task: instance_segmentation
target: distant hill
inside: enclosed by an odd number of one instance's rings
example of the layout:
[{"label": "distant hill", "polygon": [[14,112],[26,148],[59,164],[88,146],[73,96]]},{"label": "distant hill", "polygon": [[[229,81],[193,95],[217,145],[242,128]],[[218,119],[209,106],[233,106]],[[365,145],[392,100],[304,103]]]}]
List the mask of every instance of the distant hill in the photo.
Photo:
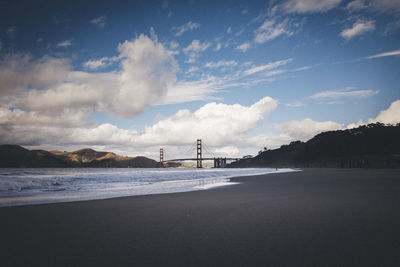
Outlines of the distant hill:
[{"label": "distant hill", "polygon": [[395,126],[378,123],[358,127],[353,129],[332,131],[321,133],[306,142],[297,141],[292,142],[288,145],[284,145],[277,149],[264,151],[255,157],[238,161],[231,164],[230,167],[345,167],[400,168],[400,124]]},{"label": "distant hill", "polygon": [[0,145],[0,167],[40,167],[44,168],[49,167],[140,167],[144,168],[151,167],[157,167],[160,165],[155,161],[145,157],[124,157],[111,152],[101,152],[90,149],[83,149],[72,152],[51,151],[39,150],[29,150],[17,145]]}]

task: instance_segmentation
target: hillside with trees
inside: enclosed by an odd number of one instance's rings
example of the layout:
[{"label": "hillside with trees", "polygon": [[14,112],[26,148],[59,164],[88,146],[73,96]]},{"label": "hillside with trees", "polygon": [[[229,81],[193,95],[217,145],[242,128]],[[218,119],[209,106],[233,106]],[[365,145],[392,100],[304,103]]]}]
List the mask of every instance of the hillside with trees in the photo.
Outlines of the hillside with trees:
[{"label": "hillside with trees", "polygon": [[352,129],[324,132],[315,136],[307,142],[295,141],[287,145],[284,145],[277,149],[261,151],[256,157],[245,159],[232,163],[229,167],[333,167],[350,168],[354,167],[363,168],[400,168],[400,124],[396,125],[386,125],[379,123],[361,126]]},{"label": "hillside with trees", "polygon": [[124,157],[111,152],[101,152],[90,149],[83,149],[72,152],[51,151],[39,150],[29,150],[17,145],[0,145],[0,167],[16,168],[21,167],[33,168],[40,167],[42,168],[55,167],[63,168],[68,167],[120,167],[124,168],[131,167],[142,168],[153,167],[157,167],[160,165],[155,161],[145,157]]}]

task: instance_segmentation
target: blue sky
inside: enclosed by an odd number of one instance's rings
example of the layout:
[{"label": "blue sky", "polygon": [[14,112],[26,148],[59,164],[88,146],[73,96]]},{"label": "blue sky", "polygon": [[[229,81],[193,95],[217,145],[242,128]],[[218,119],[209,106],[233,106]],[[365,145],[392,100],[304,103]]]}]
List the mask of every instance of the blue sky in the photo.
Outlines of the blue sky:
[{"label": "blue sky", "polygon": [[29,148],[72,150],[83,147],[114,151],[126,155],[144,155],[157,159],[158,148],[164,147],[170,157],[181,155],[197,138],[201,138],[215,154],[241,156],[255,153],[262,147],[274,148],[295,140],[307,140],[321,131],[343,129],[373,122],[400,123],[400,37],[400,1],[287,0],[283,1],[146,1],[101,1],[80,3],[72,1],[2,2],[0,13],[0,143],[21,144]]}]

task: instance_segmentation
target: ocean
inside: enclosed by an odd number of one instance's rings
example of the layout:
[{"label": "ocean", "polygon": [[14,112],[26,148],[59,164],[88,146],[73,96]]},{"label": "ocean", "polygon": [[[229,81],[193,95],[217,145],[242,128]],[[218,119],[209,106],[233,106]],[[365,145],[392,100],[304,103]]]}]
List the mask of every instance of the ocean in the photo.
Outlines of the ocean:
[{"label": "ocean", "polygon": [[102,199],[127,196],[182,192],[204,190],[218,186],[234,185],[229,178],[240,176],[260,175],[270,173],[294,171],[290,169],[253,168],[239,169],[224,169],[164,168],[86,168],[1,168],[0,173],[0,206],[11,206],[75,201],[84,200]]}]

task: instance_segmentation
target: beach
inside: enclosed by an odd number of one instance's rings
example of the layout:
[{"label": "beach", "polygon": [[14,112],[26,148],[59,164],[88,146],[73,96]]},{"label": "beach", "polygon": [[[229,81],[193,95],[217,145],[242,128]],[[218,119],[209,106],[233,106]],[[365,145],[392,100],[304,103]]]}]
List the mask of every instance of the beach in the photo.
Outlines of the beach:
[{"label": "beach", "polygon": [[179,193],[125,197],[109,199],[0,208],[1,266],[78,266],[98,265],[127,266],[400,266],[400,169],[304,169],[304,171],[232,178],[236,184],[199,191]]}]

